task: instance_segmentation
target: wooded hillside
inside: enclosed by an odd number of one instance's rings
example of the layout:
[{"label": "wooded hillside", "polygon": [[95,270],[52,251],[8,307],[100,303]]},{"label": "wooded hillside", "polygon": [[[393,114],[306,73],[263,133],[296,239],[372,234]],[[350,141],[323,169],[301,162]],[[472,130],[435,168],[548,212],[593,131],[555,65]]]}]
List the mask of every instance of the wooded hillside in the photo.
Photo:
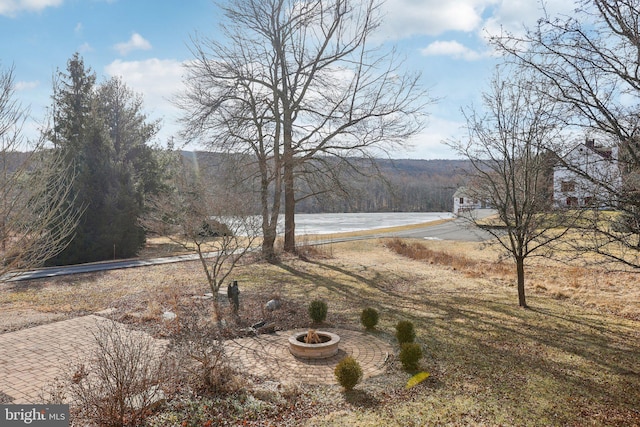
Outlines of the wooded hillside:
[{"label": "wooded hillside", "polygon": [[[465,170],[470,165],[465,160],[425,160],[403,159],[399,160],[379,159],[374,166],[366,165],[367,171],[361,175],[352,173],[342,173],[344,182],[343,188],[349,195],[344,194],[340,191],[317,192],[315,197],[303,197],[309,185],[299,180],[301,200],[296,204],[298,213],[367,212],[434,212],[453,211],[453,195],[458,187],[465,184]],[[204,152],[181,152],[187,164],[196,164],[200,171],[211,179],[225,175],[221,170],[223,163],[221,154]],[[379,169],[380,176],[374,176],[373,170]],[[251,168],[246,168],[247,174]]]}]

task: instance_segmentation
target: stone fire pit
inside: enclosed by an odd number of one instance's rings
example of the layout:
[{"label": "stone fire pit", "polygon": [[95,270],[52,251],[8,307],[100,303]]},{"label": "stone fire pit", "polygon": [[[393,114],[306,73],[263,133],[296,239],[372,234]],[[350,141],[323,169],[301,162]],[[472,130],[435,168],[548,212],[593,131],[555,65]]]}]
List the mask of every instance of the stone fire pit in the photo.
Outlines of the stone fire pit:
[{"label": "stone fire pit", "polygon": [[309,332],[302,331],[290,336],[288,340],[289,344],[289,350],[295,357],[307,359],[322,359],[332,357],[338,353],[338,346],[341,338],[336,334],[324,331],[315,331],[320,339],[320,343],[306,343],[305,338]]}]

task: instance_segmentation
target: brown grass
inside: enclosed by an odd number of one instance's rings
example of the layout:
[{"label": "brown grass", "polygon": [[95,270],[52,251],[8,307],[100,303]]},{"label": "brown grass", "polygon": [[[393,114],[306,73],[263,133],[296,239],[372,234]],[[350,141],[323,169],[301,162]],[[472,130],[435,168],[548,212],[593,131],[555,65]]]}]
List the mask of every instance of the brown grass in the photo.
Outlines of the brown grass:
[{"label": "brown grass", "polygon": [[479,263],[463,255],[450,253],[442,251],[430,249],[423,244],[418,242],[409,242],[402,239],[396,238],[387,242],[386,246],[400,255],[416,260],[427,262],[432,264],[436,264],[450,266],[457,269],[474,270]]},{"label": "brown grass", "polygon": [[[527,261],[526,276],[527,292],[534,295],[538,294],[549,295],[559,299],[569,299],[575,302],[640,321],[640,289],[637,285],[638,272],[615,272],[602,268],[566,265],[542,258],[532,257]],[[489,247],[483,244],[463,242],[436,242],[410,241],[392,238],[384,243],[388,248],[399,254],[416,260],[449,267],[462,272],[470,277],[484,277],[509,285],[515,282],[515,266],[511,260],[500,256],[500,252],[494,247]]]},{"label": "brown grass", "polygon": [[[640,425],[640,372],[637,365],[640,352],[640,327],[637,291],[628,277],[549,265],[541,260],[529,266],[527,287],[530,310],[519,309],[509,260],[497,261],[497,252],[474,244],[443,242],[423,242],[434,258],[452,263],[444,264],[414,260],[390,250],[388,241],[362,241],[331,245],[320,258],[310,253],[308,260],[286,258],[279,264],[254,263],[241,266],[234,275],[241,288],[240,320],[233,321],[227,305],[223,307],[232,330],[270,315],[279,329],[309,326],[305,306],[316,297],[329,302],[328,326],[361,329],[359,317],[364,307],[373,307],[381,314],[375,335],[395,344],[394,327],[399,320],[412,320],[423,349],[422,369],[432,374],[426,381],[407,391],[404,386],[411,375],[404,372],[392,355],[387,374],[364,381],[350,394],[343,394],[339,386],[304,386],[292,394],[266,402],[247,392],[233,401],[171,405],[166,411],[176,411],[176,420],[195,416],[193,411],[223,411],[221,418],[234,425],[380,426],[465,425],[630,425]],[[114,308],[113,317],[162,335],[174,334],[156,318],[159,308],[170,307],[178,313],[199,310],[206,316],[208,303],[191,298],[208,291],[196,263],[189,262],[4,286],[0,291],[0,310],[18,309],[72,316],[93,310]],[[261,312],[265,302],[276,294],[283,300],[283,309],[272,315]]]}]

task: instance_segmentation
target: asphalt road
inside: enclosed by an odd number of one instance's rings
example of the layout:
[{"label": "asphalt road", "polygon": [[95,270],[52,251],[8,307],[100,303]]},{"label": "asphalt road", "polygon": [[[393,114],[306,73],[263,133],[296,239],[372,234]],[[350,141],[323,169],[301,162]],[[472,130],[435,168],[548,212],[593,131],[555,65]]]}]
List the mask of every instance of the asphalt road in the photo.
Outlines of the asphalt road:
[{"label": "asphalt road", "polygon": [[[472,222],[463,218],[457,218],[434,226],[427,224],[423,227],[400,231],[376,232],[362,236],[353,236],[341,238],[332,238],[331,240],[314,242],[318,244],[335,243],[343,241],[348,241],[381,238],[386,237],[418,238],[438,240],[467,241],[483,241],[492,237],[489,233],[474,226]],[[188,261],[198,259],[196,254],[183,255],[150,259],[137,259],[114,261],[57,267],[45,268],[7,275],[0,282],[13,282],[83,273],[138,267]],[[486,210],[479,213],[480,217],[491,215],[493,211]]]},{"label": "asphalt road", "polygon": [[420,238],[434,240],[469,241],[478,242],[486,240],[492,237],[489,233],[476,227],[464,220],[460,219],[456,219],[445,223],[406,231],[390,233],[389,234],[396,237],[409,238]]},{"label": "asphalt road", "polygon": [[5,275],[4,282],[11,282],[53,277],[75,274],[111,270],[138,267],[172,263],[199,259],[196,253],[176,256],[148,259],[137,259],[113,261],[109,261],[68,266],[51,267],[16,273],[10,273]]},{"label": "asphalt road", "polygon": [[459,218],[455,219],[444,223],[403,231],[389,233],[393,236],[405,238],[419,238],[435,240],[467,241],[478,242],[484,241],[494,237],[486,231],[475,226],[469,219]]}]

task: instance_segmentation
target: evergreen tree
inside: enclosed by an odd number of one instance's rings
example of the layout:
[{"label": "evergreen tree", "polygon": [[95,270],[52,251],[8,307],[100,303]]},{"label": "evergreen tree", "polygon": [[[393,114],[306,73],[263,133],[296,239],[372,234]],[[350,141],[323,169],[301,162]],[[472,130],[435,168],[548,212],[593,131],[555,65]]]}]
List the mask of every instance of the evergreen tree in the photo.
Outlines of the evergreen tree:
[{"label": "evergreen tree", "polygon": [[[155,193],[161,185],[162,179],[158,171],[158,162],[153,150],[147,143],[156,135],[159,128],[159,121],[149,122],[143,112],[143,98],[129,89],[120,78],[114,77],[99,87],[97,94],[100,114],[104,119],[114,150],[114,156],[113,160],[129,177],[139,196],[149,193]],[[141,203],[143,197],[139,197]]]},{"label": "evergreen tree", "polygon": [[68,62],[67,73],[59,73],[60,80],[54,95],[54,130],[50,137],[55,146],[64,153],[65,160],[78,172],[73,187],[73,202],[85,211],[70,245],[54,259],[49,260],[50,265],[72,264],[135,256],[146,240],[144,231],[138,224],[138,217],[142,214],[145,191],[153,191],[158,186],[157,168],[152,149],[145,144],[157,133],[157,123],[147,123],[146,118],[141,112],[143,102],[118,79],[113,79],[100,86],[95,86],[96,76],[76,53]]},{"label": "evergreen tree", "polygon": [[111,160],[112,176],[106,199],[106,207],[112,214],[110,228],[110,233],[118,236],[114,238],[114,257],[130,257],[135,255],[145,242],[145,233],[136,220],[143,214],[145,194],[156,193],[161,184],[161,175],[158,171],[158,163],[152,148],[146,144],[156,135],[159,126],[157,122],[148,122],[142,110],[143,106],[142,98],[133,92],[118,78],[112,78],[97,89],[97,107],[100,116],[104,121],[105,128],[112,146]]}]

